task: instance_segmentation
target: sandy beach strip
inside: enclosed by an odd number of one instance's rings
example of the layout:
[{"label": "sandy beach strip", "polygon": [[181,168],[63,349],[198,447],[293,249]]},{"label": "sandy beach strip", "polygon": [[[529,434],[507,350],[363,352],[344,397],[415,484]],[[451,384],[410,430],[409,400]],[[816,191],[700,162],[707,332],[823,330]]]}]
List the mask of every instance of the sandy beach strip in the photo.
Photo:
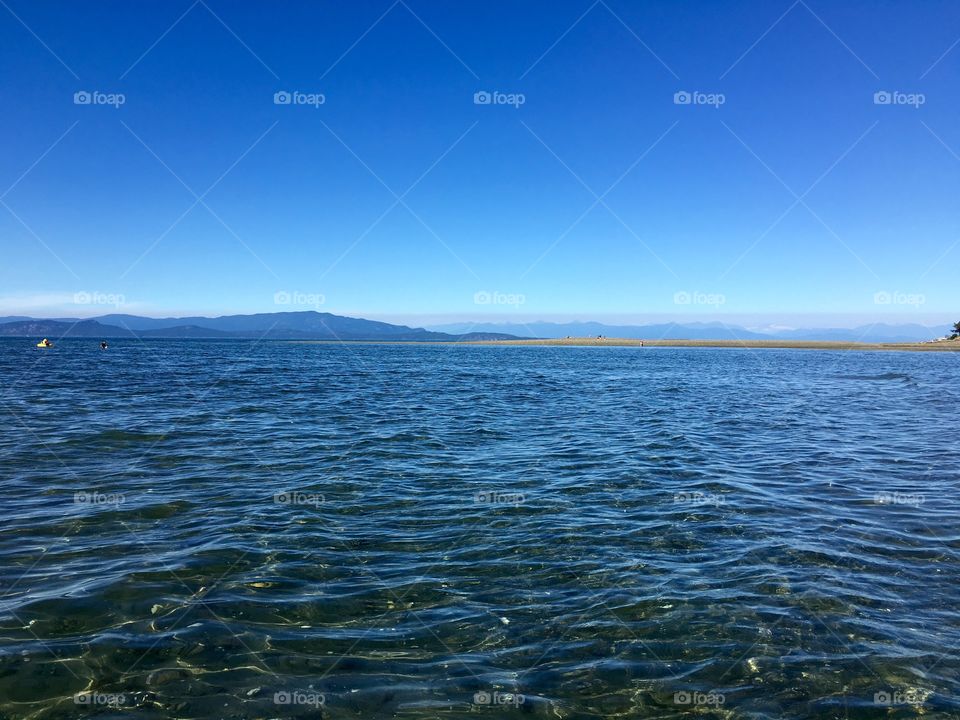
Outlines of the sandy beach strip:
[{"label": "sandy beach strip", "polygon": [[727,348],[835,350],[885,351],[960,351],[960,340],[917,343],[866,343],[830,341],[758,340],[668,340],[583,337],[585,338],[571,338],[554,339],[466,341],[461,344],[496,346],[548,346],[589,347],[700,347]]}]

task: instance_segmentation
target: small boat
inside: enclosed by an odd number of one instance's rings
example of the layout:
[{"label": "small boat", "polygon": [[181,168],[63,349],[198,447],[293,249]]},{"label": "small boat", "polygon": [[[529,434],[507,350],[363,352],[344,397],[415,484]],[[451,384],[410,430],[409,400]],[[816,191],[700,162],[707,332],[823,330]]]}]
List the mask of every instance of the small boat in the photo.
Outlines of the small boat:
[{"label": "small boat", "polygon": [[44,338],[43,340],[38,343],[37,342],[37,347],[42,348],[48,348],[53,347],[53,343],[51,343],[48,339]]}]

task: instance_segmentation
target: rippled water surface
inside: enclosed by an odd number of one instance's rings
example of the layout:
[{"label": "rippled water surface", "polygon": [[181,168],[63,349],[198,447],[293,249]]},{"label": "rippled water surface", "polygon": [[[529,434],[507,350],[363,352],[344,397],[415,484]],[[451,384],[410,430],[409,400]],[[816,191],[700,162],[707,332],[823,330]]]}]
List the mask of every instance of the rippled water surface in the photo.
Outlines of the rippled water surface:
[{"label": "rippled water surface", "polygon": [[791,718],[960,717],[960,500],[960,359],[954,354],[720,349],[471,347],[179,341],[118,342],[102,353],[94,341],[64,341],[47,351],[30,341],[0,340],[0,397],[5,423],[0,440],[0,717],[275,718],[520,718]]}]

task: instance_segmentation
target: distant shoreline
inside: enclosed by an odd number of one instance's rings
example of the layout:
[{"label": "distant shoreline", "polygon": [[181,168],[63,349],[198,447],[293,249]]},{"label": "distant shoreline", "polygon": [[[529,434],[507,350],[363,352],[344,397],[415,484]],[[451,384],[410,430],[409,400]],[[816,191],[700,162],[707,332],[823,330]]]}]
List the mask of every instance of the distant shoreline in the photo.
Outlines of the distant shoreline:
[{"label": "distant shoreline", "polygon": [[880,351],[960,351],[960,340],[918,343],[864,343],[837,341],[748,340],[647,340],[619,338],[559,338],[554,339],[470,341],[455,344],[495,346],[546,346],[587,347],[698,347],[727,348],[768,349],[847,350]]}]

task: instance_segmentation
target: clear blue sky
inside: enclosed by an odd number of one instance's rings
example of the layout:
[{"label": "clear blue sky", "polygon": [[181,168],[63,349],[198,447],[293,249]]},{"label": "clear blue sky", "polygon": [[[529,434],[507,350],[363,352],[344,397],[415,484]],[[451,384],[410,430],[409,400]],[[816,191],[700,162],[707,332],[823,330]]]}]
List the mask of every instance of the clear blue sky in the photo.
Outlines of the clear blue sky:
[{"label": "clear blue sky", "polygon": [[[4,0],[0,7],[0,157],[0,314],[86,316],[114,310],[108,303],[121,297],[124,311],[150,315],[311,309],[370,316],[602,317],[617,314],[781,314],[841,312],[866,318],[889,312],[908,318],[960,312],[960,94],[960,6],[956,2],[779,0],[757,2],[491,1],[228,2],[224,0],[75,3],[47,0]],[[675,92],[722,93],[723,105],[674,103]],[[324,95],[323,105],[274,104],[279,91]],[[523,94],[523,105],[474,103],[475,92]],[[82,91],[123,95],[123,105],[74,103]],[[880,91],[903,93],[888,104],[874,103]],[[87,293],[100,305],[76,305],[74,294]],[[274,295],[285,291],[297,305],[277,306]],[[474,296],[485,291],[493,304],[478,305]]]}]

